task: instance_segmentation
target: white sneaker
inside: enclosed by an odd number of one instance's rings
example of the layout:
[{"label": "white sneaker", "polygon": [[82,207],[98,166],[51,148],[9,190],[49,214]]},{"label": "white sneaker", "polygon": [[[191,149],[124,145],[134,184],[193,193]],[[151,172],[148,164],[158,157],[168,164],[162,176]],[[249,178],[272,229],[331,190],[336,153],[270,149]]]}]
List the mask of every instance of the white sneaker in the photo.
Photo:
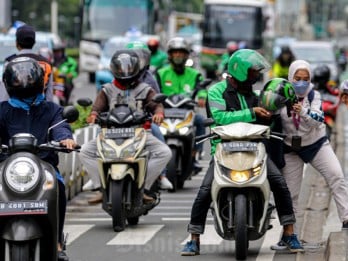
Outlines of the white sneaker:
[{"label": "white sneaker", "polygon": [[83,191],[89,191],[93,189],[94,189],[94,185],[91,179],[89,180],[83,185],[82,190]]},{"label": "white sneaker", "polygon": [[171,182],[164,176],[160,178],[160,188],[163,189],[173,189],[173,186]]}]

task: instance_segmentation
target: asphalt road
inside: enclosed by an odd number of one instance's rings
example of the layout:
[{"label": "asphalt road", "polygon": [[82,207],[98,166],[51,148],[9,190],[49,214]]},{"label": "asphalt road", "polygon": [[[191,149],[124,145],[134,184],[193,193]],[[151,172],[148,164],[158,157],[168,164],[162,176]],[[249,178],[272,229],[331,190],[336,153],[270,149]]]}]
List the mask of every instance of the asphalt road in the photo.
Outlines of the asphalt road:
[{"label": "asphalt road", "polygon": [[[162,192],[161,197],[161,203],[147,215],[142,217],[136,227],[127,227],[125,231],[118,233],[114,232],[111,225],[111,217],[102,210],[101,205],[88,205],[87,200],[93,196],[93,192],[83,192],[69,202],[67,212],[65,224],[65,232],[69,233],[67,251],[71,261],[108,261],[115,260],[128,261],[147,260],[151,261],[172,260],[234,260],[234,241],[224,241],[215,232],[211,215],[209,212],[205,234],[201,237],[201,255],[197,257],[180,257],[180,251],[185,243],[189,238],[186,229],[190,216],[191,207],[209,161],[209,145],[205,145],[206,155],[201,164],[205,167],[201,173],[186,182],[183,190],[174,193]],[[264,261],[269,260],[322,260],[325,247],[323,243],[327,238],[330,232],[340,230],[340,226],[335,208],[331,206],[324,212],[317,211],[309,218],[304,214],[303,219],[299,220],[299,226],[304,226],[299,234],[304,237],[313,237],[311,248],[307,249],[305,254],[291,254],[287,252],[275,251],[270,250],[270,246],[278,241],[282,231],[275,212],[272,219],[273,229],[269,230],[262,239],[250,242],[248,260]],[[89,97],[93,99],[96,93],[95,88],[86,82],[87,77],[81,76],[76,83],[76,87],[72,95],[72,102],[80,97]],[[305,187],[301,196],[303,206],[305,209],[310,196],[309,189]],[[328,216],[326,222],[322,223],[322,216]],[[305,175],[308,179],[316,176],[310,175]],[[310,184],[305,181],[304,186]],[[319,235],[314,234],[318,230]]]}]

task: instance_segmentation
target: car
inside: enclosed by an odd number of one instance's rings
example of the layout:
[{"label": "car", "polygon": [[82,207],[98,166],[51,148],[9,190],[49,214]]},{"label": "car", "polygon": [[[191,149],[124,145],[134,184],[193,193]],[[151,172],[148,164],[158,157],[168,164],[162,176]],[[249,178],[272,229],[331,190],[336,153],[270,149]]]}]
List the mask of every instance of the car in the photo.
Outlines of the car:
[{"label": "car", "polygon": [[296,59],[300,59],[305,60],[310,63],[312,71],[316,66],[322,64],[326,64],[330,69],[331,75],[331,79],[337,83],[338,83],[339,79],[339,71],[338,62],[336,58],[336,51],[334,43],[329,41],[293,41],[289,46],[294,55]]}]

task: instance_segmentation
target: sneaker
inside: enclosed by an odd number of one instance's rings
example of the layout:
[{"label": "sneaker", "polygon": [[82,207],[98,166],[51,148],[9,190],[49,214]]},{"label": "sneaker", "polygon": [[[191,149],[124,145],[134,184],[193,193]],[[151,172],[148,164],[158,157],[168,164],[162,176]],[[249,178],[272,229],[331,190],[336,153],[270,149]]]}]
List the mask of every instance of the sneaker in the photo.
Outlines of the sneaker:
[{"label": "sneaker", "polygon": [[102,202],[103,200],[103,195],[99,190],[94,197],[88,200],[88,203],[91,204],[98,204]]},{"label": "sneaker", "polygon": [[348,229],[348,220],[347,220],[343,222],[342,225],[342,229],[345,229],[343,230]]},{"label": "sneaker", "polygon": [[160,179],[160,189],[164,189],[162,190],[169,189],[173,189],[173,185],[172,184],[168,179],[167,177],[163,176]]},{"label": "sneaker", "polygon": [[293,235],[287,236],[283,235],[281,239],[281,240],[287,247],[291,252],[303,252],[304,250],[304,249],[298,239],[296,234],[291,234]]},{"label": "sneaker", "polygon": [[279,241],[276,245],[271,245],[271,250],[281,251],[282,250],[286,250],[287,248],[287,247],[283,241]]},{"label": "sneaker", "polygon": [[69,259],[67,255],[64,251],[58,251],[58,261],[69,261]]},{"label": "sneaker", "polygon": [[192,256],[199,255],[200,253],[199,245],[196,240],[191,240],[186,243],[182,251],[181,252],[181,256]]},{"label": "sneaker", "polygon": [[89,191],[93,189],[94,189],[94,185],[92,181],[93,180],[89,180],[83,185],[82,190],[83,191]]}]

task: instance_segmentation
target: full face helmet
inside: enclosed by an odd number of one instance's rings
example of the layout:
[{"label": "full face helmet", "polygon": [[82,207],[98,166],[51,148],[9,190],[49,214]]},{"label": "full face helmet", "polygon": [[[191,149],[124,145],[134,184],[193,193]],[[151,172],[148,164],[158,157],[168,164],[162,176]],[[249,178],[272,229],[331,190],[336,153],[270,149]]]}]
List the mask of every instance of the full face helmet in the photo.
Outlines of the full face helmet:
[{"label": "full face helmet", "polygon": [[126,46],[127,50],[128,49],[134,50],[137,54],[140,60],[140,70],[143,70],[148,68],[150,63],[150,59],[151,53],[147,45],[144,43],[140,41],[132,41],[134,42],[129,42]]},{"label": "full face helmet", "polygon": [[323,64],[319,65],[313,70],[312,82],[320,89],[325,88],[330,78],[331,72],[330,74],[330,69],[327,65]]},{"label": "full face helmet", "polygon": [[235,79],[240,82],[244,82],[248,80],[248,76],[249,70],[253,70],[262,73],[268,71],[271,67],[265,58],[255,50],[247,49],[240,49],[235,52],[230,58],[228,64],[228,73]]},{"label": "full face helmet", "polygon": [[27,57],[20,57],[14,59],[7,64],[4,69],[3,76],[3,81],[6,89],[10,97],[27,98],[33,97],[40,93],[42,93],[44,88],[44,73],[42,69],[37,61],[31,58]]},{"label": "full face helmet", "polygon": [[[181,67],[185,66],[185,64],[189,56],[190,50],[189,44],[187,42],[184,38],[180,37],[175,37],[168,41],[167,47],[168,59],[174,66]],[[181,52],[184,54],[180,56],[174,56],[173,53],[177,51]]]},{"label": "full face helmet", "polygon": [[140,75],[140,60],[137,54],[134,50],[128,49],[120,50],[115,52],[111,59],[110,64],[110,68],[113,75],[116,80],[126,87],[131,88],[135,84],[138,79]]},{"label": "full face helmet", "polygon": [[292,84],[288,81],[282,78],[273,78],[265,84],[260,94],[260,106],[264,108],[269,111],[276,111],[280,109],[285,106],[288,106],[294,104],[296,100],[296,96],[294,88]]}]

